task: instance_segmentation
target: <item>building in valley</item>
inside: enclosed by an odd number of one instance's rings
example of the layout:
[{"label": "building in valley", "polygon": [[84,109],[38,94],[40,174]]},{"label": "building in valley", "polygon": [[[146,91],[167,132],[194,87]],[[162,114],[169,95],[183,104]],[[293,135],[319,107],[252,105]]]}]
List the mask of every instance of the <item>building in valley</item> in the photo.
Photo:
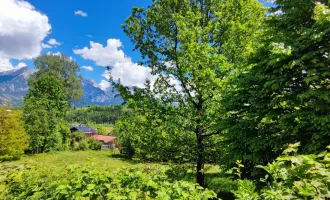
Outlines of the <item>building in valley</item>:
[{"label": "building in valley", "polygon": [[114,148],[116,147],[115,142],[115,141],[117,137],[109,135],[101,135],[97,133],[97,130],[89,126],[81,125],[70,125],[70,129],[71,133],[77,131],[84,133],[87,137],[92,137],[96,139],[98,141],[102,143],[101,148],[101,149]]}]

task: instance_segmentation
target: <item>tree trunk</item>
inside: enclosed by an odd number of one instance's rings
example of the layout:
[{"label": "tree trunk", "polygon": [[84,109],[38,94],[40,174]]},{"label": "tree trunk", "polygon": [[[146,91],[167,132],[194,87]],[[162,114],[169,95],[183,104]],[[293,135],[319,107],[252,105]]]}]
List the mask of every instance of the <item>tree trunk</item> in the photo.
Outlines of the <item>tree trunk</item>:
[{"label": "tree trunk", "polygon": [[204,172],[201,171],[204,169],[204,153],[203,138],[201,134],[200,133],[196,133],[197,139],[197,163],[196,180],[198,184],[202,187],[204,187]]},{"label": "tree trunk", "polygon": [[45,153],[44,152],[46,148],[47,141],[47,137],[45,136],[41,150],[41,153]]}]

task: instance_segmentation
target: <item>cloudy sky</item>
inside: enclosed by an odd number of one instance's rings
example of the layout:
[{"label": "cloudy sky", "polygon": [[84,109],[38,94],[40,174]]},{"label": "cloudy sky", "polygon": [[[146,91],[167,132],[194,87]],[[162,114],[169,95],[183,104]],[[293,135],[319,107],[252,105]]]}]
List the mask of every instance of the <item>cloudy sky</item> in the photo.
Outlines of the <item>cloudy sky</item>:
[{"label": "cloudy sky", "polygon": [[72,57],[81,67],[80,73],[85,77],[94,81],[104,87],[107,85],[107,77],[105,73],[105,67],[109,65],[113,67],[113,74],[114,78],[121,78],[122,82],[127,85],[133,85],[140,86],[150,75],[148,69],[136,64],[140,57],[138,52],[132,52],[133,47],[129,39],[122,31],[121,26],[126,18],[130,15],[131,9],[135,6],[146,6],[152,1],[146,0],[123,0],[119,1],[107,0],[99,0],[95,1],[85,0],[58,0],[54,1],[36,0],[0,0],[0,71],[4,71],[26,66],[33,69],[33,59],[39,55],[48,53],[57,54],[60,52]]},{"label": "cloudy sky", "polygon": [[120,78],[122,83],[129,86],[142,86],[145,79],[151,77],[149,69],[136,64],[140,57],[138,52],[132,51],[133,47],[129,39],[122,31],[121,26],[126,18],[130,15],[133,6],[146,7],[152,0],[98,0],[94,1],[88,0],[57,0],[53,1],[47,0],[0,0],[0,72],[22,67],[27,66],[33,70],[33,59],[42,54],[56,54],[63,53],[73,58],[81,67],[81,74],[85,77],[94,81],[102,87],[108,86],[105,67],[109,65],[113,67],[112,72],[115,79]]}]

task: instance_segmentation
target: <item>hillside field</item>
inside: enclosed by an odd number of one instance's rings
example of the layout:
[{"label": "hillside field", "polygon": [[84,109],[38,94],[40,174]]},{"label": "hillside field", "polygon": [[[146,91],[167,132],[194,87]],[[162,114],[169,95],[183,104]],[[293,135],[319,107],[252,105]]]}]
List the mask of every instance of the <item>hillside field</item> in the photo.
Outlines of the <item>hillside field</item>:
[{"label": "hillside field", "polygon": [[4,162],[0,164],[0,169],[9,168],[7,167],[14,166],[24,164],[31,166],[38,166],[42,165],[43,167],[56,168],[64,168],[70,165],[76,164],[80,165],[87,164],[91,164],[96,168],[104,170],[107,169],[116,169],[122,167],[128,167],[133,165],[133,163],[124,160],[120,158],[115,158],[110,155],[113,155],[111,151],[64,151],[62,152],[57,152],[47,153],[32,155],[24,155],[21,159],[16,161]]},{"label": "hillside field", "polygon": [[[124,167],[131,168],[137,165],[153,166],[158,167],[162,165],[165,166],[169,166],[172,168],[168,174],[172,179],[179,180],[195,181],[195,171],[194,166],[189,164],[183,165],[176,165],[173,163],[143,163],[123,158],[118,154],[114,154],[111,150],[97,151],[87,150],[89,151],[66,151],[54,152],[31,155],[25,155],[21,157],[21,159],[14,161],[9,161],[0,163],[0,180],[5,178],[10,169],[25,167],[27,166],[39,169],[49,169],[51,173],[61,172],[71,165],[85,166],[87,165],[98,170],[104,171],[108,169],[113,170],[119,169]],[[206,181],[208,188],[214,190],[217,194],[227,195],[227,190],[236,189],[236,184],[231,180],[225,177],[223,172],[219,168],[218,166],[212,165],[206,165]],[[4,189],[4,185],[0,185],[0,192]]]}]

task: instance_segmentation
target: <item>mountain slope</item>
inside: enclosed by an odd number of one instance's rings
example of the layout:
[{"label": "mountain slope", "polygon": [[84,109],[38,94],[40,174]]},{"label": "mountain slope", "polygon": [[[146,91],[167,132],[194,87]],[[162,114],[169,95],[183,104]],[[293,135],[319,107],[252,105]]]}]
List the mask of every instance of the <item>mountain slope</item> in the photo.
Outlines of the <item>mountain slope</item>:
[{"label": "mountain slope", "polygon": [[[27,79],[33,72],[26,67],[18,69],[4,72],[0,72],[0,104],[13,105],[14,107],[18,107],[22,104],[23,98],[26,94],[28,90]],[[122,103],[122,99],[119,97],[115,97],[118,92],[112,92],[112,89],[108,89],[107,91],[100,89],[98,85],[94,82],[87,79],[83,79],[82,85],[84,94],[80,101],[74,103],[74,105],[78,107],[82,107],[88,105],[100,105],[104,106],[109,105],[114,105]]]},{"label": "mountain slope", "polygon": [[12,105],[16,107],[20,105],[22,102],[23,98],[26,94],[28,90],[27,79],[33,72],[27,69],[29,68],[25,67],[17,70],[8,71],[4,72],[0,72],[0,104],[7,104]]},{"label": "mountain slope", "polygon": [[120,104],[124,101],[119,97],[115,97],[118,92],[116,91],[112,92],[110,88],[109,89],[105,91],[99,88],[99,86],[93,81],[87,79],[83,79],[82,85],[84,94],[80,101],[79,102],[75,102],[74,105],[78,107],[82,107],[88,105],[99,105],[103,106],[110,105],[115,105]]}]

